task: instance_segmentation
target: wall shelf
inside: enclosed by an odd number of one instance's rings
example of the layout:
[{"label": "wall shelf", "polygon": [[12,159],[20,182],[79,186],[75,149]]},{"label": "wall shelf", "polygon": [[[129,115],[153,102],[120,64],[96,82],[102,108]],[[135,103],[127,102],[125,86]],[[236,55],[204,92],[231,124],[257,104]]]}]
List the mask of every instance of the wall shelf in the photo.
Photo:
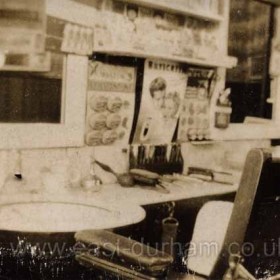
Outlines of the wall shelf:
[{"label": "wall shelf", "polygon": [[186,5],[181,4],[177,4],[172,1],[168,1],[150,0],[122,0],[123,2],[135,4],[152,8],[157,9],[165,10],[165,11],[194,17],[206,20],[206,21],[219,22],[223,21],[224,17],[218,14],[216,14],[208,12],[203,12],[192,9],[186,7]]},{"label": "wall shelf", "polygon": [[[211,54],[211,57],[207,58],[201,58],[185,57],[180,55],[168,54],[152,51],[148,51],[132,49],[126,49],[125,46],[118,47],[114,46],[108,47],[110,46],[95,46],[92,52],[121,56],[129,56],[141,58],[147,58],[162,59],[201,66],[212,67],[219,67],[232,68],[236,66],[237,62],[236,58],[224,55],[225,54],[217,55]],[[96,23],[96,19],[103,13],[97,11],[93,8],[67,0],[61,0],[61,5],[64,9],[57,10],[56,0],[47,0],[47,14],[68,21],[81,24],[93,28]],[[170,1],[142,0],[120,0],[126,3],[130,3],[138,5],[146,6],[151,8],[160,9],[170,12],[193,16],[197,18],[209,21],[219,22],[223,24],[224,17],[221,15],[208,13],[200,11],[192,10],[181,4],[176,4]]]},{"label": "wall shelf", "polygon": [[277,128],[279,125],[278,123],[271,121],[271,123],[265,124],[230,124],[227,129],[223,129],[213,128],[211,132],[211,139],[215,141],[221,141],[240,140],[244,140],[273,139],[279,139],[279,132]]},{"label": "wall shelf", "polygon": [[161,59],[190,64],[209,67],[220,67],[231,68],[237,65],[237,60],[235,57],[227,56],[220,56],[216,58],[207,59],[191,58],[180,56],[164,54],[132,50],[127,51],[125,50],[117,50],[116,48],[110,49],[103,48],[94,49],[95,54],[96,53],[102,53],[119,56],[129,56],[133,57],[144,58]]}]

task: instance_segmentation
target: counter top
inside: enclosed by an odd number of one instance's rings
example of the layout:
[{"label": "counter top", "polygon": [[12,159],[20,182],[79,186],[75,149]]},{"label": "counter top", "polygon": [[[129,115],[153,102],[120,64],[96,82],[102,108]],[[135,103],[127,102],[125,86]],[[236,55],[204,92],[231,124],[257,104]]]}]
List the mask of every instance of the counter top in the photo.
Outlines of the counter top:
[{"label": "counter top", "polygon": [[[43,219],[48,221],[42,224],[42,230],[47,231],[48,228],[58,231],[64,231],[64,225],[67,231],[76,230],[75,225],[76,220],[77,230],[92,228],[96,229],[111,228],[119,227],[137,223],[145,218],[145,210],[140,206],[194,198],[236,192],[238,185],[229,185],[211,182],[206,182],[190,179],[183,181],[176,181],[165,185],[168,192],[160,187],[154,187],[136,186],[128,188],[122,187],[118,184],[112,184],[102,185],[100,192],[88,192],[76,189],[67,189],[54,193],[49,193],[43,190],[37,189],[36,193],[20,189],[17,184],[16,191],[0,194],[0,228],[6,230],[21,230],[21,225],[16,220],[24,221],[24,231],[28,231],[29,227],[25,224],[30,224],[30,228],[37,228],[33,231],[42,231],[37,225],[41,222],[32,222],[38,220]],[[56,212],[61,213],[61,223],[63,226],[56,226],[57,222],[57,215],[51,220],[52,212]],[[38,208],[42,210],[36,213],[33,203],[39,203]],[[11,212],[14,222],[10,222],[6,215]],[[78,212],[82,212],[83,218],[78,218]],[[73,214],[65,213],[69,207]],[[97,214],[106,211],[106,216]],[[88,210],[83,208],[89,206]],[[82,223],[83,219],[87,222]]]},{"label": "counter top", "polygon": [[24,189],[18,185],[13,188],[9,186],[10,192],[2,192],[0,195],[0,204],[8,202],[32,200],[44,200],[56,202],[64,201],[104,206],[111,207],[122,205],[127,205],[127,207],[134,205],[145,205],[161,203],[169,201],[174,201],[221,194],[236,192],[238,188],[238,184],[233,184],[233,185],[214,182],[209,182],[190,178],[183,181],[177,181],[176,182],[164,184],[169,193],[159,187],[133,186],[135,187],[123,187],[116,183],[102,185],[101,190],[96,192],[85,191],[81,189],[66,189],[59,192],[47,192],[42,189],[38,189],[30,191],[26,188]]},{"label": "counter top", "polygon": [[183,181],[178,181],[169,184],[166,188],[168,189],[169,193],[167,193],[159,187],[148,187],[136,186],[129,188],[122,187],[117,184],[107,185],[103,185],[101,191],[93,195],[97,201],[105,201],[109,203],[113,203],[115,201],[122,201],[126,203],[131,203],[134,205],[145,205],[161,203],[171,201],[175,201],[207,196],[237,192],[238,184],[231,185],[218,183],[214,182],[200,182],[190,179],[189,181],[181,182]]}]

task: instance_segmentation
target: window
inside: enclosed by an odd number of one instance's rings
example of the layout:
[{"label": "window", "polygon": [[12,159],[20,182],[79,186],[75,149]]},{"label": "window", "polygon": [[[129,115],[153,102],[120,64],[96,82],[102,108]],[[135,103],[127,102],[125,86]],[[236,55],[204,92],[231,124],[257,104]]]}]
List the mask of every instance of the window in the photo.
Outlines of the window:
[{"label": "window", "polygon": [[229,28],[229,54],[238,58],[238,66],[227,71],[227,75],[226,86],[231,88],[232,113],[231,118],[231,123],[243,123],[246,117],[250,116],[271,119],[272,109],[270,104],[266,102],[270,92],[269,65],[271,42],[273,30],[273,6],[263,3],[257,1],[231,0]]}]

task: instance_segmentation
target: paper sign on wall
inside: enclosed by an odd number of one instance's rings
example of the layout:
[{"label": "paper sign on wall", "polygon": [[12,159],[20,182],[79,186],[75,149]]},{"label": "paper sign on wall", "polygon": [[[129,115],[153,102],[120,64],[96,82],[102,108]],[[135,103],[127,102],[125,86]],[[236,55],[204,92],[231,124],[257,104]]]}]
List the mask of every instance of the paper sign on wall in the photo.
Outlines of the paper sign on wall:
[{"label": "paper sign on wall", "polygon": [[135,80],[136,82],[135,68],[131,67],[118,66],[95,61],[90,61],[89,66],[88,93],[87,110],[86,139],[86,143],[91,146],[102,145],[128,145],[134,112],[135,94]]},{"label": "paper sign on wall", "polygon": [[181,105],[181,101],[185,92],[187,77],[183,67],[178,63],[156,60],[146,60],[145,65],[143,87],[140,111],[138,117],[138,121],[134,137],[134,143],[161,144],[165,144],[171,142],[175,131],[179,115]]},{"label": "paper sign on wall", "polygon": [[178,137],[180,141],[196,140],[200,140],[209,139],[210,135],[210,110],[209,112],[210,107],[209,94],[211,81],[213,77],[214,71],[213,69],[196,68],[192,67],[187,70],[188,80],[184,98],[182,103],[182,107],[179,124]]}]

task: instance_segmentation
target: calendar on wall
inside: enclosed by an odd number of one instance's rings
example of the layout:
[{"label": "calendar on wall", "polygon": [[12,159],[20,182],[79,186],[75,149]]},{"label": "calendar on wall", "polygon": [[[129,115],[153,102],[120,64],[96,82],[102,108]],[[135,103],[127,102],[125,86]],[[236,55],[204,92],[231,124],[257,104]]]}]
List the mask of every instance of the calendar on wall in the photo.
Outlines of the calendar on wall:
[{"label": "calendar on wall", "polygon": [[133,118],[134,113],[135,97],[136,69],[133,67],[119,66],[96,61],[89,61],[88,89],[87,110],[86,123],[86,142],[88,146],[109,145],[127,145],[129,141]]}]

